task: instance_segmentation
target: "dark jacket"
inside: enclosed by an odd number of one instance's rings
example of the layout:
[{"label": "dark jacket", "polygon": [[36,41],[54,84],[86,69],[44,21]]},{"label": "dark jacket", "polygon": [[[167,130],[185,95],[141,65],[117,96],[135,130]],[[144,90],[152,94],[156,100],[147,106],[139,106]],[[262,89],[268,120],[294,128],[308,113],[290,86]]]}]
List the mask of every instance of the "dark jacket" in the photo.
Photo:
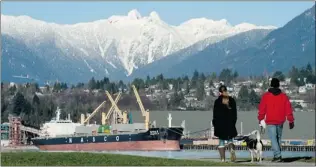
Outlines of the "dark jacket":
[{"label": "dark jacket", "polygon": [[212,121],[214,128],[214,135],[220,139],[225,140],[231,139],[237,136],[236,122],[237,120],[237,112],[236,103],[234,99],[235,98],[229,97],[229,101],[230,109],[226,105],[222,103],[222,96],[220,96],[215,100],[213,112],[213,121]]},{"label": "dark jacket", "polygon": [[286,94],[282,92],[279,88],[270,88],[262,97],[261,101],[259,105],[258,120],[260,121],[264,119],[265,119],[266,124],[271,125],[279,125],[284,123],[286,119],[291,123],[294,122],[293,110],[292,109],[289,99]]}]

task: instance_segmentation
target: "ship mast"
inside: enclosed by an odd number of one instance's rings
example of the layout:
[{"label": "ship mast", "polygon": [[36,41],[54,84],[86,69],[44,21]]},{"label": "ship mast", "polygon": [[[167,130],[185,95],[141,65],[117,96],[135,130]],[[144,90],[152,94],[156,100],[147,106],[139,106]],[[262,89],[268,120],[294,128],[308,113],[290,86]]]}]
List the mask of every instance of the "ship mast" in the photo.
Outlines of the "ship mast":
[{"label": "ship mast", "polygon": [[56,121],[59,121],[60,119],[60,111],[61,111],[58,105],[56,112]]}]

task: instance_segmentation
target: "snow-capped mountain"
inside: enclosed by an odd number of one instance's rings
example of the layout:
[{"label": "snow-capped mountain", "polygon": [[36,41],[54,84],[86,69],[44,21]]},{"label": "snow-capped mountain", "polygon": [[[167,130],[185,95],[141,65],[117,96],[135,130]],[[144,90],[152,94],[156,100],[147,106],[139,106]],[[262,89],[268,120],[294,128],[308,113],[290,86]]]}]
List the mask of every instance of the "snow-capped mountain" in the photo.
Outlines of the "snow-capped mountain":
[{"label": "snow-capped mountain", "polygon": [[[213,21],[205,18],[193,19],[177,26],[169,25],[160,18],[157,12],[152,12],[147,16],[143,17],[136,9],[129,11],[126,16],[121,16],[115,15],[105,19],[92,22],[69,25],[63,25],[54,23],[50,23],[34,19],[28,16],[13,16],[1,15],[1,26],[2,34],[6,35],[26,46],[29,51],[38,59],[47,63],[47,67],[55,74],[51,75],[50,79],[54,79],[78,81],[82,81],[92,77],[102,77],[106,76],[118,79],[131,75],[135,70],[203,40],[207,39],[204,43],[203,47],[200,46],[200,50],[204,49],[206,46],[242,32],[257,29],[274,29],[277,27],[269,26],[258,26],[247,23],[242,23],[235,26],[230,25],[226,20]],[[11,50],[4,52],[2,48],[3,56],[9,56],[6,60],[10,61],[10,54],[5,54]],[[27,64],[22,68],[37,68],[31,64]],[[64,77],[67,72],[73,78]],[[11,67],[9,64],[9,68],[18,68],[18,66]],[[25,74],[14,74],[17,75],[27,75]],[[3,38],[5,43],[7,38]],[[23,57],[27,55],[19,55]]]},{"label": "snow-capped mountain", "polygon": [[[221,70],[218,66],[220,62],[229,56],[234,54],[244,49],[254,46],[268,34],[273,30],[262,29],[258,30],[252,30],[235,35],[227,38],[218,42],[208,45],[203,44],[208,43],[209,39],[202,40],[188,47],[176,52],[173,54],[163,58],[143,67],[143,68],[135,70],[133,74],[129,77],[132,79],[149,75],[150,76],[156,76],[162,74],[166,77],[176,77],[185,75],[191,76],[195,70],[206,73],[217,72]],[[201,50],[201,48],[205,48]]]},{"label": "snow-capped mountain", "polygon": [[215,72],[219,73],[224,68],[230,68],[237,71],[241,75],[247,76],[252,75],[262,75],[263,73],[267,73],[271,74],[278,70],[286,73],[290,70],[292,66],[301,67],[306,66],[307,63],[314,64],[315,60],[315,5],[294,18],[282,27],[274,30],[253,30],[238,34],[215,43],[209,45],[201,51],[196,50],[198,44],[204,41],[200,41],[193,45],[177,52],[167,57],[163,58],[140,69],[135,71],[131,76],[131,80],[135,77],[143,77],[147,75],[156,76],[161,73],[168,77],[175,77],[185,75],[192,75],[194,70],[206,73]]}]

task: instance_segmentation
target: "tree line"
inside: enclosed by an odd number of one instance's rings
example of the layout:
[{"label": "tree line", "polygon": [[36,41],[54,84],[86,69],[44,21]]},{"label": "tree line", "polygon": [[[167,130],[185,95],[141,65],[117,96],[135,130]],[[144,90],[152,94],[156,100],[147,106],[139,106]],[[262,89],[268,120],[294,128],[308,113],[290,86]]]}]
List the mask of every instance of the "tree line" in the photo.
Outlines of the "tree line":
[{"label": "tree line", "polygon": [[[115,82],[106,77],[99,80],[92,78],[86,83],[79,83],[75,85],[68,86],[67,83],[57,82],[52,85],[45,85],[43,90],[37,83],[26,83],[22,85],[10,85],[1,83],[1,121],[6,123],[9,114],[21,116],[25,124],[29,126],[39,127],[43,123],[50,120],[55,114],[56,107],[59,106],[63,109],[61,117],[65,117],[69,113],[75,122],[80,120],[80,114],[85,113],[91,113],[103,101],[105,96],[103,90],[107,90],[112,94],[116,94],[121,91],[124,95],[119,102],[119,106],[127,110],[139,110],[135,99],[130,90],[131,84],[134,84],[139,91],[145,107],[151,110],[172,110],[178,107],[187,107],[185,103],[185,97],[192,96],[202,103],[203,108],[191,108],[192,110],[196,109],[211,110],[214,101],[218,96],[211,90],[205,91],[206,86],[213,87],[215,82],[224,81],[225,85],[230,86],[238,80],[243,80],[236,71],[229,69],[223,69],[219,74],[213,73],[207,74],[201,73],[195,70],[191,76],[186,75],[176,78],[165,78],[163,74],[152,77],[148,76],[144,79],[140,78],[136,78],[130,83],[125,83],[122,81]],[[257,94],[254,90],[255,85],[241,87],[237,95],[237,103],[240,110],[251,110],[257,107],[260,100],[260,94]],[[287,76],[291,79],[291,83],[296,86],[301,86],[307,83],[311,83],[315,84],[316,79],[314,70],[309,63],[306,66],[299,69],[293,66]],[[263,81],[263,89],[269,88],[269,84],[265,76],[252,77],[252,79]],[[156,100],[152,101],[147,98],[144,94],[155,94],[156,91],[163,92]],[[282,72],[276,71],[272,76],[284,81],[286,77]],[[91,120],[99,121],[100,114]],[[112,105],[108,104],[104,109],[105,112]],[[166,90],[172,94],[167,98]],[[189,108],[194,105],[190,103]]]}]

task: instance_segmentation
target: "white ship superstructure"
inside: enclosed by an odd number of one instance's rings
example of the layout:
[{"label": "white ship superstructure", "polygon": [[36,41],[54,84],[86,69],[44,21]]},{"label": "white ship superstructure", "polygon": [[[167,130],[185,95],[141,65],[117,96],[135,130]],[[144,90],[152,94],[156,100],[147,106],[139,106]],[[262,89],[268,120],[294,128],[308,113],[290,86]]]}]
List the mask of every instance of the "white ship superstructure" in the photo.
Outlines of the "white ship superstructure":
[{"label": "white ship superstructure", "polygon": [[60,119],[60,116],[61,110],[58,106],[56,112],[56,117],[42,125],[41,129],[41,133],[43,136],[56,137],[56,136],[71,135],[75,133],[75,131],[76,127],[82,125],[79,123],[74,123],[70,118],[70,116],[68,116],[68,119],[64,120]]}]

